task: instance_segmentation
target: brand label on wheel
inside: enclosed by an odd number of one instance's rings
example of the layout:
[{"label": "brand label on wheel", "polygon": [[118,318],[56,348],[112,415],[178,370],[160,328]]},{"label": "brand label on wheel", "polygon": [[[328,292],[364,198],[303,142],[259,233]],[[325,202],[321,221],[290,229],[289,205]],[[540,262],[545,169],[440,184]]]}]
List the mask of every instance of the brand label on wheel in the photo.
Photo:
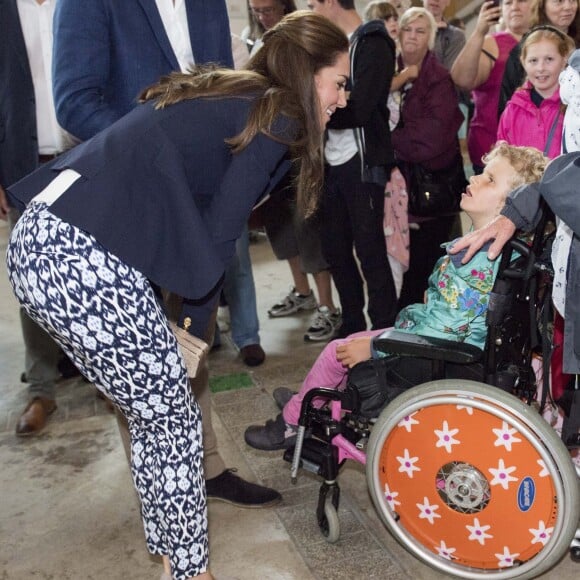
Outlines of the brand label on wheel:
[{"label": "brand label on wheel", "polygon": [[524,478],[519,486],[517,496],[519,509],[523,512],[527,512],[532,506],[534,502],[535,496],[535,484],[533,478],[529,477]]}]

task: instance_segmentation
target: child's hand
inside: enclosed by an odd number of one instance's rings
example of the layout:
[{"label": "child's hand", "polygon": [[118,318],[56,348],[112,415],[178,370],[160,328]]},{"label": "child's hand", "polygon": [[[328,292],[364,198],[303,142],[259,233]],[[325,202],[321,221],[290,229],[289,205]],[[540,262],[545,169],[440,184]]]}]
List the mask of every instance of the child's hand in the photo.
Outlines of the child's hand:
[{"label": "child's hand", "polygon": [[344,344],[337,347],[336,353],[338,361],[350,368],[361,362],[371,359],[371,337],[358,337],[360,338],[355,338]]}]

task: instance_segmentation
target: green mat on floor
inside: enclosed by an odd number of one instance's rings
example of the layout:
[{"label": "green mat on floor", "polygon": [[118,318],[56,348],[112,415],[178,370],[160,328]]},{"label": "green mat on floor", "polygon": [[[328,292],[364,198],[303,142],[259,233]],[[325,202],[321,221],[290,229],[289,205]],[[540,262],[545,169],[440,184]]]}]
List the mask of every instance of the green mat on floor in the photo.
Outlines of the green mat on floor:
[{"label": "green mat on floor", "polygon": [[254,384],[249,374],[244,372],[245,373],[235,373],[224,375],[210,377],[209,382],[211,392],[215,393],[253,387]]}]

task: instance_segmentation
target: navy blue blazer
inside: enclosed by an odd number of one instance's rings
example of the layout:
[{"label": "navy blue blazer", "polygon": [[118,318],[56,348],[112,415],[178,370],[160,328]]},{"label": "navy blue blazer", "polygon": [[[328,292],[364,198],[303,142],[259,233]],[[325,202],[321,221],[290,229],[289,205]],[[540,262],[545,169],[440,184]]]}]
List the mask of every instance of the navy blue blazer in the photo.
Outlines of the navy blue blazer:
[{"label": "navy blue blazer", "polygon": [[34,88],[19,16],[16,0],[0,0],[0,185],[6,188],[34,170],[38,164],[38,145]]},{"label": "navy blue blazer", "polygon": [[[237,135],[245,125],[253,100],[248,98],[201,99],[186,100],[157,111],[151,101],[139,106],[115,124],[26,177],[8,190],[11,199],[25,205],[53,179],[58,171],[71,167],[83,176],[51,206],[50,211],[64,220],[92,234],[104,247],[141,272],[154,283],[187,299],[203,300],[215,290],[235,249],[235,244],[256,201],[271,190],[290,168],[286,145],[259,133],[242,152],[233,155],[223,139]],[[293,137],[294,125],[286,118],[279,118],[272,130],[273,135],[286,140]]]},{"label": "navy blue blazer", "polygon": [[[90,138],[116,121],[135,107],[138,94],[146,87],[154,83],[162,76],[179,68],[154,0],[58,0],[54,23],[53,84],[57,119],[62,127],[82,141]],[[185,0],[190,38],[196,63],[214,62],[229,67],[233,66],[230,29],[225,0]]]}]

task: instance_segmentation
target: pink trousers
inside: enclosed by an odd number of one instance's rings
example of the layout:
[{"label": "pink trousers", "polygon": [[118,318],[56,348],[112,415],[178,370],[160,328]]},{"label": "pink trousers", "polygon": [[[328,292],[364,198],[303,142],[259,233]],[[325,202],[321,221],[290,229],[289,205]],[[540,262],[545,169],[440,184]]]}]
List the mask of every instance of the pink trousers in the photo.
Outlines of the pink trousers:
[{"label": "pink trousers", "polygon": [[[354,333],[343,339],[336,339],[327,344],[316,360],[304,381],[298,393],[292,397],[283,410],[283,417],[287,424],[297,425],[304,396],[313,388],[320,387],[339,389],[344,388],[348,369],[339,362],[336,355],[337,347],[344,344],[357,337],[374,337],[383,333],[386,329],[381,329]],[[324,405],[325,399],[319,398],[313,402],[316,407]]]}]

